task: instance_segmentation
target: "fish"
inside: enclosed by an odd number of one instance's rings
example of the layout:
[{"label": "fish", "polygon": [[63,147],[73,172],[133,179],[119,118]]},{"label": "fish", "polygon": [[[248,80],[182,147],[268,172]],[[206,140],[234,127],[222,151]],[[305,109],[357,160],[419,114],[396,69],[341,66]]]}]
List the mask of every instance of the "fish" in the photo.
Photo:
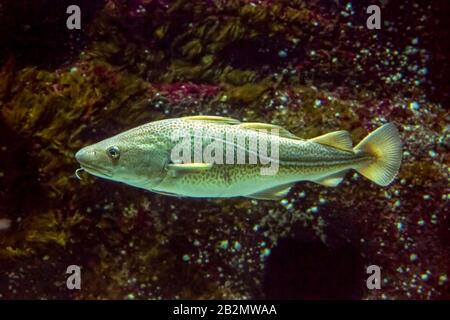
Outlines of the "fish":
[{"label": "fish", "polygon": [[398,130],[393,123],[387,123],[370,133],[354,147],[350,133],[342,130],[332,132],[310,139],[301,138],[282,127],[267,123],[243,122],[233,118],[202,115],[152,121],[83,148],[76,152],[75,157],[80,165],[80,169],[92,175],[169,196],[205,198],[221,198],[244,197],[261,200],[280,200],[287,196],[291,188],[299,181],[308,181],[331,187],[339,186],[348,171],[354,170],[379,186],[387,186],[393,181],[399,170],[402,159],[402,145]]}]

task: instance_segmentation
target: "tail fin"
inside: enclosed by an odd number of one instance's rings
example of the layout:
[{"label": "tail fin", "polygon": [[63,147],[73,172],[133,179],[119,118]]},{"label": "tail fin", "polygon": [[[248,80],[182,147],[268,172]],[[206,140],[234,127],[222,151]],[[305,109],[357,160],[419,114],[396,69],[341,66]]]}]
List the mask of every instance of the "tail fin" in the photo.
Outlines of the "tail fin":
[{"label": "tail fin", "polygon": [[361,153],[369,155],[374,158],[371,162],[362,164],[360,167],[354,168],[362,175],[381,186],[386,186],[391,183],[398,171],[402,160],[402,144],[397,129],[391,122],[378,128],[367,136],[356,146],[354,148],[355,153]]}]

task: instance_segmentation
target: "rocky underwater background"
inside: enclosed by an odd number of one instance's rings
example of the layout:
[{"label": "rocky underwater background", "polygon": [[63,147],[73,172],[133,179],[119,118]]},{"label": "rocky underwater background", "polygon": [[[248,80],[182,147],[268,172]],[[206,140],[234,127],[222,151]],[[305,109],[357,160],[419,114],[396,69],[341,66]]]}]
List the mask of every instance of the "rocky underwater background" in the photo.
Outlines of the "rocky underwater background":
[{"label": "rocky underwater background", "polygon": [[[98,1],[0,0],[0,298],[13,299],[224,299],[267,298],[282,299],[450,299],[449,135],[450,67],[450,33],[445,21],[450,15],[449,1],[424,1],[176,0],[118,0]],[[349,130],[356,142],[385,122],[395,122],[404,143],[403,162],[396,180],[388,187],[380,187],[352,171],[336,189],[300,181],[283,201],[260,201],[238,198],[219,200],[168,197],[86,175],[79,181],[73,175],[78,166],[73,154],[82,147],[149,121],[198,114],[229,116],[245,121],[275,123],[306,139],[335,130]],[[66,289],[67,266],[82,266],[82,290]],[[381,6],[382,29],[368,30],[366,7],[372,4]],[[77,3],[81,9],[81,30],[67,30],[67,6]],[[366,287],[368,265],[381,267],[381,290],[371,290]]]}]

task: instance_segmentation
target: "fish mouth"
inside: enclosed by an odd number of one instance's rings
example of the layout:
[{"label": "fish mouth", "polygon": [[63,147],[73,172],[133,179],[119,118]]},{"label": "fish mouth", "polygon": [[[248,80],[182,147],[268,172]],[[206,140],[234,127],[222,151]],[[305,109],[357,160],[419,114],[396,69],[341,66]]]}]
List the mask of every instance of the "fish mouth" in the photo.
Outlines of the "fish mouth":
[{"label": "fish mouth", "polygon": [[112,173],[109,171],[103,168],[98,167],[90,164],[89,165],[80,163],[81,168],[83,169],[87,172],[94,175],[101,176],[112,177]]}]

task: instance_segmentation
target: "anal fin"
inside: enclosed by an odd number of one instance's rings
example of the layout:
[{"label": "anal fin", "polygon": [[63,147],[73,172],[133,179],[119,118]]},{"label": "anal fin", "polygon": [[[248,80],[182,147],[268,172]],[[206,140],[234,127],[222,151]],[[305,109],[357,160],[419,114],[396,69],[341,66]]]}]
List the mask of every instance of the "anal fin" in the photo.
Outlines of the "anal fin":
[{"label": "anal fin", "polygon": [[285,184],[276,186],[256,193],[248,195],[246,195],[246,197],[260,200],[280,200],[287,196],[291,188],[295,183],[288,183],[290,184]]},{"label": "anal fin", "polygon": [[342,181],[347,171],[348,170],[345,170],[325,177],[321,179],[313,181],[315,182],[322,185],[331,187],[335,187],[339,185]]}]

